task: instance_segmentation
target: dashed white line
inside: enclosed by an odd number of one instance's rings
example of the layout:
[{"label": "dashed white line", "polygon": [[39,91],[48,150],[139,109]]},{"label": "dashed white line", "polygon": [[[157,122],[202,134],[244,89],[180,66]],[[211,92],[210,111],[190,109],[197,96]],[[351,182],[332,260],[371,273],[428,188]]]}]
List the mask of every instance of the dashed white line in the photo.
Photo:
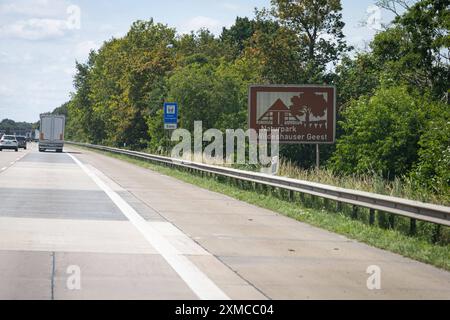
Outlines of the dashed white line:
[{"label": "dashed white line", "polygon": [[68,154],[78,165],[108,196],[129,220],[141,233],[145,238],[159,253],[178,274],[191,289],[200,299],[209,300],[229,300],[230,298],[206,275],[185,256],[178,250],[163,236],[159,230],[151,225],[143,218],[122,198],[105,183],[91,170],[72,155]]},{"label": "dashed white line", "polygon": [[2,167],[0,171],[3,171],[7,169],[7,167],[3,167],[3,169]]}]

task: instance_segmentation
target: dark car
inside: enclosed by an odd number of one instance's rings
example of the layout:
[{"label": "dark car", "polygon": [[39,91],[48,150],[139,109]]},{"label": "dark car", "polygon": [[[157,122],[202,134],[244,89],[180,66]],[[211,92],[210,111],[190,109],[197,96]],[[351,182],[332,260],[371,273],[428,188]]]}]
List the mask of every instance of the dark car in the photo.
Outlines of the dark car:
[{"label": "dark car", "polygon": [[16,139],[18,143],[18,147],[21,148],[25,149],[26,151],[27,147],[27,140],[25,136],[16,136]]}]

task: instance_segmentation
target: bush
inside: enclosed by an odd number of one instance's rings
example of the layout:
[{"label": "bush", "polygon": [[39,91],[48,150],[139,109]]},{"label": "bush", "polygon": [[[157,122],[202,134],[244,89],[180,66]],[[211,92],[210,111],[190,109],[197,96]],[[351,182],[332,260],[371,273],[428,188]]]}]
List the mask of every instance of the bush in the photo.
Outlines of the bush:
[{"label": "bush", "polygon": [[403,175],[409,172],[418,159],[419,141],[427,120],[427,112],[423,99],[409,93],[406,87],[402,86],[382,87],[376,90],[373,96],[369,98],[365,96],[351,102],[342,114],[343,121],[339,121],[344,133],[337,141],[336,151],[329,162],[330,167],[336,172],[349,174],[357,173],[362,174],[373,172],[389,178]]},{"label": "bush", "polygon": [[411,174],[412,178],[425,187],[436,193],[445,195],[448,201],[450,201],[450,111],[448,105],[441,103],[439,109],[439,115],[428,123],[425,131],[421,137],[419,143],[420,147],[419,154],[419,160]]}]

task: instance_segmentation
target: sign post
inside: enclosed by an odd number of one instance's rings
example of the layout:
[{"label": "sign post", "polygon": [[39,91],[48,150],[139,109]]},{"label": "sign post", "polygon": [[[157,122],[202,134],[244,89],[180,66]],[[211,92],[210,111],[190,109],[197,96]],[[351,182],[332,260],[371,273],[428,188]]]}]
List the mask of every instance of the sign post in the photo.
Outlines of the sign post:
[{"label": "sign post", "polygon": [[268,132],[268,138],[271,139],[271,130],[279,130],[279,140],[280,144],[316,144],[316,166],[319,167],[320,159],[319,144],[331,144],[335,143],[336,130],[336,88],[333,86],[311,85],[262,85],[260,86],[251,86],[249,92],[249,128],[256,130],[258,134],[260,129],[266,129]]},{"label": "sign post", "polygon": [[178,127],[178,104],[176,103],[164,103],[164,110],[163,116],[164,124],[164,128],[167,132],[168,137],[167,144],[168,142],[167,148],[171,147],[170,146],[170,142],[171,132],[172,130],[176,130]]},{"label": "sign post", "polygon": [[320,151],[319,144],[316,144],[316,169],[318,170],[320,167]]}]

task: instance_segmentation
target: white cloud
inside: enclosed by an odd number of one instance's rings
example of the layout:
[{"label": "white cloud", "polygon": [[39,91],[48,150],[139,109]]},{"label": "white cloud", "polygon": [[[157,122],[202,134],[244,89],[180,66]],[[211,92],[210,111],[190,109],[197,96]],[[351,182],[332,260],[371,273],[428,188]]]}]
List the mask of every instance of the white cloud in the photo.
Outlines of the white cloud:
[{"label": "white cloud", "polygon": [[183,29],[183,33],[188,33],[192,31],[197,31],[200,29],[204,28],[208,29],[214,33],[218,32],[219,31],[220,33],[222,25],[220,21],[213,18],[202,16],[197,16],[187,21]]},{"label": "white cloud", "polygon": [[35,61],[35,59],[32,54],[28,53],[29,52],[14,53],[0,52],[0,64],[5,64],[12,65],[10,64],[20,65],[27,64],[31,63]]},{"label": "white cloud", "polygon": [[0,36],[10,38],[18,38],[28,40],[40,40],[64,36],[65,32],[69,29],[65,21],[64,20],[50,19],[34,19],[22,20],[18,21],[12,24],[0,27]]},{"label": "white cloud", "polygon": [[88,57],[91,50],[96,50],[100,48],[99,44],[93,41],[87,40],[89,41],[84,41],[77,44],[75,50],[75,56],[77,60],[81,62],[85,61]]},{"label": "white cloud", "polygon": [[72,77],[73,76],[76,74],[77,70],[75,67],[67,67],[69,68],[64,68],[64,73]]},{"label": "white cloud", "polygon": [[0,84],[0,96],[11,96],[13,94],[13,90],[6,86],[2,84]]},{"label": "white cloud", "polygon": [[233,3],[227,2],[223,3],[221,5],[222,8],[232,11],[238,11],[241,7],[238,5]]},{"label": "white cloud", "polygon": [[0,14],[15,14],[27,16],[31,16],[37,18],[41,18],[45,17],[50,18],[56,18],[61,17],[66,14],[66,9],[69,5],[69,3],[63,0],[23,0],[21,1],[16,1],[8,3],[0,4]]},{"label": "white cloud", "polygon": [[[52,0],[33,0],[31,1],[1,5],[0,8],[0,17],[5,21],[13,19],[12,22],[0,25],[0,37],[7,38],[15,38],[29,40],[42,40],[64,36],[69,30],[81,29],[81,11],[79,7],[74,5],[66,5],[66,1]],[[25,19],[17,19],[17,14],[24,16],[34,14],[33,18]],[[56,19],[51,16],[57,13],[60,19]],[[43,19],[39,16],[45,16]],[[52,8],[47,10],[48,7]]]},{"label": "white cloud", "polygon": [[99,30],[103,32],[105,32],[114,31],[115,29],[113,25],[109,24],[102,24],[101,26],[100,24]]}]

